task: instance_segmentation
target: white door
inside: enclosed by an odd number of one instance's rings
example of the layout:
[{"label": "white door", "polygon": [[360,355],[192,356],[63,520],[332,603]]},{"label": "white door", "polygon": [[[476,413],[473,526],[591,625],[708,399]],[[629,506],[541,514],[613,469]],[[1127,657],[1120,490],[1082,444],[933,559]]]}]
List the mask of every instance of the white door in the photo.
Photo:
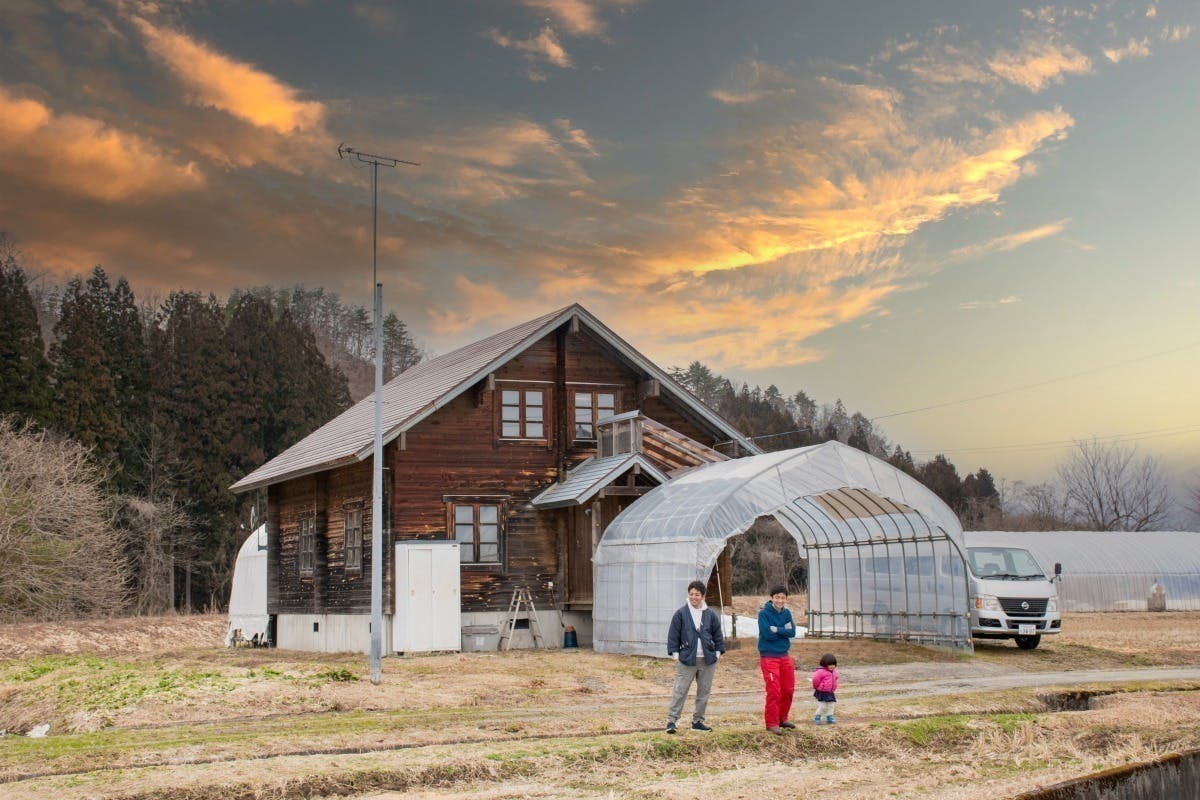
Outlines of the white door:
[{"label": "white door", "polygon": [[459,546],[456,542],[412,542],[396,544],[396,612],[393,619],[393,649],[398,652],[458,651],[461,646],[460,576]]}]

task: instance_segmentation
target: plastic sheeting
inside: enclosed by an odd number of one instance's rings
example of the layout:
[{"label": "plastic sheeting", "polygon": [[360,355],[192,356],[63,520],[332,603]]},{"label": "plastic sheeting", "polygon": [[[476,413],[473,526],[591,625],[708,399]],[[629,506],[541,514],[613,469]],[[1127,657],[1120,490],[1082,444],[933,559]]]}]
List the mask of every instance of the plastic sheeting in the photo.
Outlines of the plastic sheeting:
[{"label": "plastic sheeting", "polygon": [[248,536],[241,547],[234,567],[229,608],[229,623],[226,636],[226,646],[232,645],[235,631],[240,630],[244,640],[251,640],[257,633],[260,641],[265,641],[268,633],[269,617],[267,611],[267,529],[265,523]]},{"label": "plastic sheeting", "polygon": [[1055,562],[1063,564],[1063,575],[1058,587],[1060,610],[1069,612],[1145,610],[1155,582],[1163,588],[1167,610],[1200,610],[1200,532],[1096,532],[1074,531],[1038,532],[989,532],[966,532],[966,546],[995,544],[1028,549],[1045,570],[1051,571]]},{"label": "plastic sheeting", "polygon": [[666,656],[665,637],[670,615],[685,601],[687,582],[706,579],[728,539],[749,529],[758,517],[772,515],[794,536],[809,562],[809,636],[889,637],[970,649],[966,583],[961,529],[954,513],[928,489],[901,471],[861,451],[836,442],[702,466],[652,490],[621,513],[606,529],[595,556],[594,644],[598,651]]}]

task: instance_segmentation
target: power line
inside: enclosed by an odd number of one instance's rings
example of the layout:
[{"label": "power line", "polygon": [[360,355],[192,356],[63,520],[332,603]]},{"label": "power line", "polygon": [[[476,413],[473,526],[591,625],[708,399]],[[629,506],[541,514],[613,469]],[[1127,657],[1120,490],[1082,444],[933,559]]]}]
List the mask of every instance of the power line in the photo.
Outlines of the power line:
[{"label": "power line", "polygon": [[[1048,450],[1074,445],[1080,439],[1066,439],[1029,443],[956,448],[914,450],[909,452],[920,455],[933,454],[982,452],[1014,452]],[[1195,424],[1128,433],[1086,437],[1086,440],[1120,442],[1130,442],[1200,433],[1200,422]]]},{"label": "power line", "polygon": [[917,408],[870,417],[871,422],[885,419],[953,406],[1027,390],[1088,375],[1107,370],[1191,349],[1200,346],[1200,340],[1183,346],[1141,356],[1033,383]]}]

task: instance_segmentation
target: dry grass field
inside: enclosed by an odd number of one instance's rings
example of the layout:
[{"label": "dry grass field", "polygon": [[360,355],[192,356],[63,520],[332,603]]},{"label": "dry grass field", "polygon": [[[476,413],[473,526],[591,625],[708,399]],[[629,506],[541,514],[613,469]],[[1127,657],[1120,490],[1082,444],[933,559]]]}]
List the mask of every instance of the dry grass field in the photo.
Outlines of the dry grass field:
[{"label": "dry grass field", "polygon": [[[805,671],[826,651],[837,652],[844,680],[839,726],[804,728],[780,740],[760,730],[761,693],[754,642],[748,640],[721,660],[709,716],[716,733],[660,734],[673,665],[665,660],[568,651],[456,654],[386,659],[383,685],[369,684],[364,656],[223,648],[224,619],[200,616],[0,627],[0,731],[0,797],[100,798],[307,797],[326,795],[449,797],[752,797],[768,792],[834,791],[840,797],[1004,797],[1047,782],[1200,744],[1200,613],[1068,615],[1063,635],[1028,653],[1008,643],[982,643],[972,657],[878,641],[798,640],[792,651]],[[1096,696],[1078,710],[1054,711],[1055,687],[1081,688]],[[51,725],[46,739],[19,735],[42,723]],[[762,601],[747,597],[737,612],[752,613]],[[797,695],[799,719],[808,712],[807,692]]]}]

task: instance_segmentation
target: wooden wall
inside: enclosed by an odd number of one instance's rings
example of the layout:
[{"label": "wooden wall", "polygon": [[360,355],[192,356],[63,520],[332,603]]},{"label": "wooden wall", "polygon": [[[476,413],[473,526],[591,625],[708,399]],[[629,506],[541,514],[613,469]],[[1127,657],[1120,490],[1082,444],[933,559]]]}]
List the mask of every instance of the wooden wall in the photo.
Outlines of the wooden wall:
[{"label": "wooden wall", "polygon": [[[514,588],[528,585],[541,608],[563,598],[568,514],[563,510],[537,511],[529,504],[533,497],[594,451],[594,443],[575,443],[572,438],[571,384],[593,384],[618,390],[618,413],[641,407],[647,415],[704,444],[714,444],[713,432],[705,430],[665,398],[638,399],[639,376],[606,345],[585,331],[571,334],[564,325],[497,370],[494,391],[483,380],[407,433],[403,451],[395,441],[385,451],[385,461],[391,472],[391,532],[385,531],[385,612],[392,608],[391,541],[453,538],[447,524],[447,496],[502,496],[505,511],[501,566],[462,566],[462,607],[464,611],[506,611]],[[370,612],[371,467],[368,461],[272,486],[269,493],[271,544],[269,575],[270,612]],[[536,382],[546,389],[548,438],[546,442],[502,441],[497,436],[499,392],[513,381]],[[360,575],[347,574],[344,568],[343,508],[354,501],[363,503],[363,568]],[[317,516],[317,561],[312,578],[299,576],[297,564],[298,525],[303,513]],[[545,584],[555,582],[554,595]]]}]

